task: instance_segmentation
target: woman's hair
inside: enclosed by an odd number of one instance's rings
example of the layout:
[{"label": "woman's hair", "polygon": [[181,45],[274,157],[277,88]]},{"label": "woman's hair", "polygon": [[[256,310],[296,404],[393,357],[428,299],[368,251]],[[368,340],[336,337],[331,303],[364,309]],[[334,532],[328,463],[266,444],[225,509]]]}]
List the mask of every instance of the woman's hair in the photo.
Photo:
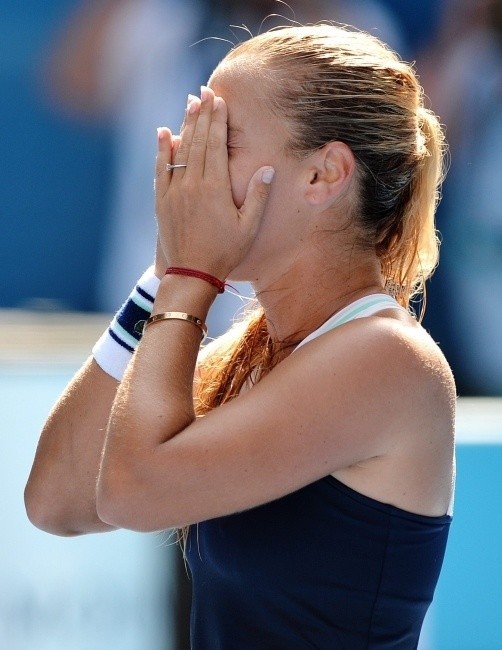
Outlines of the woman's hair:
[{"label": "woman's hair", "polygon": [[[240,44],[230,51],[217,69],[217,73],[238,66],[239,71],[259,78],[273,112],[290,126],[291,137],[286,147],[293,156],[305,157],[332,141],[340,141],[349,146],[355,156],[358,200],[352,215],[360,245],[377,253],[388,290],[407,308],[412,298],[423,291],[425,282],[437,265],[438,247],[434,219],[443,173],[444,136],[436,116],[424,106],[422,89],[411,67],[375,37],[349,28],[323,24],[312,26],[279,28],[262,34]],[[250,314],[245,322],[234,327],[200,364],[201,382],[196,397],[196,412],[200,415],[237,395],[246,380],[257,381],[274,363],[273,348],[262,309],[257,309]]]}]

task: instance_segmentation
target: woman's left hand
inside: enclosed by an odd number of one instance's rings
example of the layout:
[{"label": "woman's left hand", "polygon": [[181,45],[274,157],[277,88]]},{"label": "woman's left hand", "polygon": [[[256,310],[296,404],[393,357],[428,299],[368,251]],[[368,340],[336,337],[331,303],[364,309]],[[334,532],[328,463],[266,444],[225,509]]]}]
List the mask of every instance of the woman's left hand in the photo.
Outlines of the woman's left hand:
[{"label": "woman's left hand", "polygon": [[[179,147],[172,147],[172,135],[168,129],[159,129],[156,169],[156,210],[161,246],[170,265],[197,269],[211,274],[223,280],[243,259],[256,236],[269,192],[274,170],[270,167],[263,167],[257,170],[250,180],[245,200],[240,210],[235,206],[232,196],[228,164],[227,145],[227,108],[223,99],[215,96],[211,89],[202,88],[201,99],[190,96]],[[186,166],[168,171],[165,166],[172,163]]]}]

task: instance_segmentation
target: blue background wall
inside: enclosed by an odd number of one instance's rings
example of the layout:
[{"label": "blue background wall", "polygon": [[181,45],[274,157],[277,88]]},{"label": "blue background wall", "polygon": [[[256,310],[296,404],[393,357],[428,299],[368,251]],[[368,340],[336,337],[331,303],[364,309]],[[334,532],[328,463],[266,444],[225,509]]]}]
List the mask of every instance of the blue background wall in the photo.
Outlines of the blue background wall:
[{"label": "blue background wall", "polygon": [[106,211],[109,158],[108,134],[106,128],[79,124],[57,113],[45,100],[46,88],[41,62],[61,19],[73,3],[68,0],[52,0],[46,3],[35,0],[20,0],[2,4],[0,24],[0,256],[3,280],[0,284],[0,308],[39,305],[84,310],[93,307],[95,272],[100,253],[100,230]]}]

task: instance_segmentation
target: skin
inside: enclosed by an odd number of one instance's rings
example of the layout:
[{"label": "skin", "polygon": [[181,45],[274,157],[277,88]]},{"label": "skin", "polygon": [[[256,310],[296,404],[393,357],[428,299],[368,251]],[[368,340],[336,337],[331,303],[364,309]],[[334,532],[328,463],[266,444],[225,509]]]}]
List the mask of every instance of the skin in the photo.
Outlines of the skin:
[{"label": "skin", "polygon": [[[148,327],[119,387],[90,360],[54,409],[44,429],[26,493],[27,510],[34,523],[51,532],[70,534],[123,527],[144,532],[180,526],[253,507],[288,493],[330,473],[365,495],[416,513],[433,516],[445,515],[452,492],[454,407],[455,391],[451,372],[439,349],[416,321],[403,312],[391,309],[347,324],[320,337],[283,359],[259,384],[205,416],[195,420],[192,391],[201,332],[189,323],[169,319]],[[270,331],[277,340],[313,331],[332,314],[358,298],[384,290],[377,256],[355,247],[356,225],[342,228],[356,197],[354,157],[344,143],[330,143],[301,161],[284,150],[288,132],[268,108],[265,90],[257,96],[252,75],[235,74],[231,67],[216,72],[208,89],[189,103],[181,139],[174,138],[168,129],[160,129],[156,174],[156,206],[159,229],[157,260],[158,273],[166,264],[200,269],[218,277],[251,280],[267,315]],[[205,319],[217,291],[197,278],[169,275],[162,278],[153,313],[184,311]],[[90,386],[100,381],[99,404],[91,403]],[[174,161],[188,167],[166,173],[165,164]],[[97,490],[94,484],[103,447]],[[271,183],[264,175],[274,169]],[[81,450],[87,449],[82,467]]]}]

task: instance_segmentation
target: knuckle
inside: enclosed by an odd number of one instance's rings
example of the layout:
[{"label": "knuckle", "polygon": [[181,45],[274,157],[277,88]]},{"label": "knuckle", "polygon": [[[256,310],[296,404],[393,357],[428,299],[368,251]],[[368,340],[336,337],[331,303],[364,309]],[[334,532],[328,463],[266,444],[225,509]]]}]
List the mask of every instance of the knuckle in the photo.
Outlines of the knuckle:
[{"label": "knuckle", "polygon": [[202,147],[206,142],[206,138],[205,134],[195,133],[192,141],[192,145],[197,148]]},{"label": "knuckle", "polygon": [[207,148],[211,150],[216,150],[220,148],[222,143],[222,140],[220,136],[214,133],[211,133],[208,138],[207,141]]}]

